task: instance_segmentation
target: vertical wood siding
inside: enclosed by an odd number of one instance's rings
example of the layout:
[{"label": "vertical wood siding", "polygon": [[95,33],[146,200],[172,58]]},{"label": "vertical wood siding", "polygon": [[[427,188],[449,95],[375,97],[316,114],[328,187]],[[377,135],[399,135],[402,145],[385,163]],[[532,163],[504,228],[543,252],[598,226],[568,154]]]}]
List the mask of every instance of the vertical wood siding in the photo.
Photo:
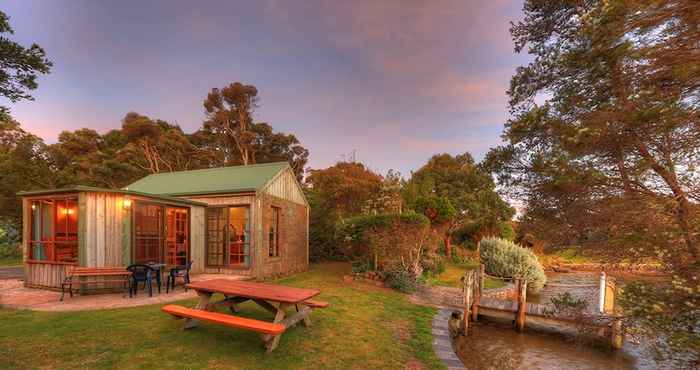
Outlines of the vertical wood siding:
[{"label": "vertical wood siding", "polygon": [[25,279],[25,287],[60,289],[61,284],[65,277],[65,273],[69,265],[64,264],[27,263],[25,267],[26,274]]},{"label": "vertical wood siding", "polygon": [[205,268],[205,208],[198,206],[190,206],[190,258],[194,261],[191,272],[194,273],[200,273],[204,272]]},{"label": "vertical wood siding", "polygon": [[265,187],[261,191],[261,193],[270,195],[302,205],[307,205],[307,202],[302,190],[292,170],[288,168],[279,174]]},{"label": "vertical wood siding", "polygon": [[84,192],[86,212],[85,249],[86,259],[84,265],[90,267],[105,267],[124,266],[124,252],[128,253],[123,247],[124,237],[123,233],[124,223],[123,219],[129,215],[128,211],[123,210],[123,194]]}]

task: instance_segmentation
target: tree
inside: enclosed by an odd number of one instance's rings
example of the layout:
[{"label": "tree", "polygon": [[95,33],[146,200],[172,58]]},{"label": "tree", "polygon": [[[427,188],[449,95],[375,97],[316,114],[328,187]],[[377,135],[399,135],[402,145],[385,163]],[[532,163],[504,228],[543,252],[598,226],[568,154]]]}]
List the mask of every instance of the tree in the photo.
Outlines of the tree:
[{"label": "tree", "polygon": [[[615,1],[545,2],[525,1],[525,18],[511,28],[517,52],[526,50],[536,58],[527,66],[518,68],[512,79],[509,94],[513,118],[507,123],[504,137],[509,145],[491,151],[485,162],[497,175],[502,186],[524,201],[527,209],[522,225],[538,237],[553,242],[585,245],[614,260],[654,257],[673,271],[675,283],[665,296],[664,308],[654,315],[655,320],[671,322],[677,325],[656,325],[664,333],[654,332],[654,338],[676,338],[684,332],[687,340],[668,340],[660,345],[676,351],[689,349],[688,343],[698,343],[698,335],[687,329],[699,326],[697,282],[698,270],[698,207],[700,184],[697,168],[700,143],[698,112],[700,101],[700,55],[696,52],[700,39],[700,2],[685,0],[661,1],[619,0]],[[693,308],[695,315],[683,316],[679,312]],[[698,362],[697,344],[690,358]],[[645,293],[643,288],[628,291]],[[629,310],[634,315],[645,310]]]},{"label": "tree", "polygon": [[241,164],[245,165],[256,163],[255,154],[253,149],[254,135],[251,131],[253,123],[253,114],[258,105],[258,89],[252,85],[244,85],[238,81],[221,89],[213,88],[204,102],[205,113],[207,118],[204,124],[204,129],[218,134],[223,143],[225,165]]},{"label": "tree", "polygon": [[289,162],[297,177],[301,182],[309,153],[300,143],[294,135],[274,132],[272,126],[263,122],[257,123],[253,121],[253,116],[259,100],[257,87],[250,85],[245,85],[239,82],[235,82],[221,89],[213,88],[204,102],[206,119],[201,129],[192,136],[193,143],[199,148],[209,152],[212,161],[216,161],[211,166],[225,166],[283,161]]},{"label": "tree", "polygon": [[382,181],[381,176],[371,171],[360,163],[350,162],[341,162],[329,168],[318,170],[311,170],[305,182],[307,195],[310,205],[310,227],[309,234],[310,254],[313,260],[326,259],[341,259],[346,257],[336,238],[336,225],[341,219],[361,214],[363,205],[377,193],[381,187]]},{"label": "tree", "polygon": [[52,184],[52,174],[47,162],[47,148],[40,138],[23,130],[18,122],[14,121],[9,115],[0,113],[0,223],[11,223],[16,228],[20,226],[21,208],[21,203],[15,192],[22,190],[34,190],[40,188],[49,188]]},{"label": "tree", "polygon": [[[45,74],[49,73],[52,64],[46,57],[45,51],[38,44],[32,44],[28,49],[4,36],[15,33],[9,23],[9,17],[0,10],[0,95],[5,97],[12,102],[16,102],[20,100],[31,100],[32,97],[28,91],[36,89],[38,85],[36,81],[38,73]],[[9,108],[0,106],[0,111],[7,113]]]},{"label": "tree", "polygon": [[435,225],[439,225],[439,230],[443,235],[447,255],[451,256],[451,244],[454,231],[467,223],[478,223],[484,228],[497,228],[499,223],[510,219],[515,211],[495,192],[495,186],[489,174],[477,166],[469,153],[453,156],[446,154],[435,155],[426,164],[413,174],[404,189],[404,197],[406,204],[409,208],[419,210],[435,221]]}]

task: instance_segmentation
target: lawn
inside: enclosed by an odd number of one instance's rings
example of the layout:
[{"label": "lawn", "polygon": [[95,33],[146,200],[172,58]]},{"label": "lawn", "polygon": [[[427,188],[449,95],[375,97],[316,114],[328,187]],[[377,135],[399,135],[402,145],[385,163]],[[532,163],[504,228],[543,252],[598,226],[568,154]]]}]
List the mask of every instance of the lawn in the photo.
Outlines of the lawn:
[{"label": "lawn", "polygon": [[[466,262],[461,264],[450,263],[446,264],[444,272],[434,277],[428,278],[427,283],[431,285],[453,287],[459,287],[461,278],[468,269],[476,269],[479,265],[475,262]],[[494,279],[487,277],[484,282],[485,289],[499,288],[505,285],[502,280]]]},{"label": "lawn", "polygon": [[[430,323],[435,313],[434,308],[411,304],[405,295],[387,289],[342,281],[342,276],[350,272],[348,264],[323,264],[312,266],[312,270],[276,282],[287,285],[320,289],[322,293],[317,299],[330,301],[331,307],[312,312],[313,327],[296,326],[283,334],[279,348],[266,355],[260,339],[256,333],[207,324],[185,331],[180,330],[181,322],[159,311],[160,305],[123,309],[65,313],[51,313],[0,309],[0,368],[238,368],[242,369],[327,368],[359,369],[376,368],[443,368],[433,352]],[[270,314],[253,304],[242,304],[243,312],[248,317],[271,319]],[[191,307],[195,300],[181,302]]]},{"label": "lawn", "polygon": [[22,261],[22,257],[20,256],[2,256],[4,257],[0,257],[0,266],[10,266],[21,265]]}]

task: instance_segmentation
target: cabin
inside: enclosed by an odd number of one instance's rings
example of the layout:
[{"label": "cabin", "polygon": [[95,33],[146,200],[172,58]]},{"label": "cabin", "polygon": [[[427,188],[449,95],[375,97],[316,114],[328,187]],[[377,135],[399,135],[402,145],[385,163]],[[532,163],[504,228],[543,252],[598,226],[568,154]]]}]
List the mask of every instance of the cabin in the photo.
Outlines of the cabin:
[{"label": "cabin", "polygon": [[287,162],[151,174],[121,189],[109,189],[81,186],[59,189],[20,192],[23,208],[23,257],[25,264],[25,286],[53,289],[59,288],[68,266],[103,267],[119,267],[137,263],[158,262],[170,265],[181,265],[193,260],[192,273],[243,275],[260,279],[282,276],[307,270],[309,261],[308,234],[309,206],[298,180]]}]

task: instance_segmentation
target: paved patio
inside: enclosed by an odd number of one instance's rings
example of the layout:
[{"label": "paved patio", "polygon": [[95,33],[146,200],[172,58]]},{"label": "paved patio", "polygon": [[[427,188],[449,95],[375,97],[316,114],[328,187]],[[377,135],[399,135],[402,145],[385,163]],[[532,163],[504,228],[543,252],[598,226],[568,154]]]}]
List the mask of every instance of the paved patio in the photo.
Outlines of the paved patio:
[{"label": "paved patio", "polygon": [[[132,298],[124,297],[122,293],[75,295],[71,299],[67,294],[62,303],[60,299],[60,292],[29,288],[25,288],[21,279],[0,279],[0,306],[13,309],[26,309],[38,311],[76,311],[102,309],[111,309],[156,304],[188,299],[196,297],[196,293],[191,290],[185,292],[183,286],[177,286],[175,290],[166,295],[164,287],[162,293],[158,295],[156,287],[152,297],[149,297],[147,292],[139,290],[138,295]],[[192,276],[192,281],[208,280],[215,278],[224,278],[234,280],[246,279],[242,276],[201,274]]]}]

